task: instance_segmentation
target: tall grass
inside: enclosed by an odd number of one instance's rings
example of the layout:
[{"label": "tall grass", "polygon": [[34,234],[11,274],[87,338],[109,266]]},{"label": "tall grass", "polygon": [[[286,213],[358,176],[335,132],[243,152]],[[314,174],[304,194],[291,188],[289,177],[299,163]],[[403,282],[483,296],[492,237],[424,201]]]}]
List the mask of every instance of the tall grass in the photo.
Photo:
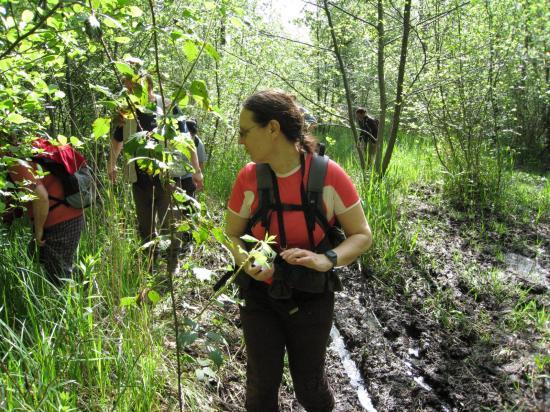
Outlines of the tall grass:
[{"label": "tall grass", "polygon": [[397,255],[402,250],[408,250],[413,239],[402,231],[399,220],[398,207],[401,198],[407,194],[415,184],[433,182],[437,180],[440,168],[434,152],[429,143],[420,137],[401,134],[394,152],[390,166],[384,179],[375,179],[373,170],[367,171],[366,179],[363,178],[351,133],[346,128],[333,127],[325,130],[318,138],[327,144],[326,153],[343,167],[352,178],[357,188],[362,201],[366,216],[373,233],[374,246],[366,256],[367,262],[376,262],[377,266],[391,271],[397,263]]},{"label": "tall grass", "polygon": [[[148,411],[165,410],[177,402],[168,390],[175,379],[173,371],[166,370],[166,351],[163,345],[163,337],[157,329],[151,307],[143,306],[121,307],[120,302],[124,296],[135,296],[150,279],[147,261],[139,250],[132,217],[133,205],[128,195],[128,186],[116,194],[107,186],[99,203],[86,212],[87,227],[81,239],[76,262],[80,275],[59,289],[50,284],[41,267],[27,257],[26,250],[30,235],[24,221],[8,229],[2,228],[0,232],[0,253],[2,257],[0,274],[0,410],[54,411],[85,410]],[[190,405],[200,403],[201,389],[189,379],[186,390],[186,399]]]}]

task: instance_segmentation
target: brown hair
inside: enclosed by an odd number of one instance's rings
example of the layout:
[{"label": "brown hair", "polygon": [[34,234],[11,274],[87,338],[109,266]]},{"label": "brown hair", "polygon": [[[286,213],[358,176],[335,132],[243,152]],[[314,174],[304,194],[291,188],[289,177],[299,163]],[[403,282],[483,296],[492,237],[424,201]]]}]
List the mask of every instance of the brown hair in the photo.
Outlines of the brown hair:
[{"label": "brown hair", "polygon": [[288,141],[295,143],[299,143],[302,149],[309,153],[314,152],[317,146],[317,141],[310,135],[304,136],[304,119],[299,107],[294,96],[279,90],[264,90],[256,93],[247,98],[243,104],[243,108],[252,112],[254,122],[264,127],[272,120],[276,120],[280,125],[281,131]]}]

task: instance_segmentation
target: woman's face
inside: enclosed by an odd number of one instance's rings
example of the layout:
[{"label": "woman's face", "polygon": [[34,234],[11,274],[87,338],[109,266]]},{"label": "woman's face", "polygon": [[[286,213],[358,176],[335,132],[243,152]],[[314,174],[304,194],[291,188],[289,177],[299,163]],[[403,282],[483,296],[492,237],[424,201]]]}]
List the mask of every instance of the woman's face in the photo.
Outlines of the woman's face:
[{"label": "woman's face", "polygon": [[267,162],[268,155],[272,152],[272,147],[269,129],[269,125],[263,127],[259,124],[255,123],[253,119],[253,114],[250,110],[243,109],[240,114],[239,123],[239,144],[244,145],[245,149],[250,156],[252,161],[258,163]]}]

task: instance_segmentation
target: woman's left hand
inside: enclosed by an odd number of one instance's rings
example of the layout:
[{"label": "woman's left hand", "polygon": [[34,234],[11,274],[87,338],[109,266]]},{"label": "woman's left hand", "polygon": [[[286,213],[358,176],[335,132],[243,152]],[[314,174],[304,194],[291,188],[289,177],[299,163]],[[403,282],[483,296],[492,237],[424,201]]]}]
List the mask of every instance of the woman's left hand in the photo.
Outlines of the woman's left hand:
[{"label": "woman's left hand", "polygon": [[333,263],[323,254],[319,254],[306,249],[292,248],[291,249],[287,249],[281,252],[280,255],[288,264],[299,265],[321,272],[325,272],[333,268]]}]

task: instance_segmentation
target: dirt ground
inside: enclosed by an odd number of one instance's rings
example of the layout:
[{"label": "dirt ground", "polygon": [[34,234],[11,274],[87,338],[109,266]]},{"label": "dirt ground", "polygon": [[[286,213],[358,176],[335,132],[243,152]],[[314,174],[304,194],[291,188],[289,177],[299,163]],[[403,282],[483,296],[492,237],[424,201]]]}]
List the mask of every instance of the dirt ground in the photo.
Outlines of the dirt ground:
[{"label": "dirt ground", "polygon": [[[410,251],[398,256],[395,270],[383,272],[372,267],[351,266],[341,272],[346,291],[336,295],[335,324],[360,372],[375,410],[383,411],[550,410],[548,362],[537,368],[535,354],[549,356],[548,322],[540,317],[540,310],[549,306],[550,223],[527,224],[509,220],[482,225],[479,217],[464,215],[431,203],[432,189],[424,188],[417,191],[400,206],[403,234],[411,243]],[[245,357],[236,304],[225,302],[216,312],[223,320],[223,333],[226,339],[226,361],[210,384],[214,398],[214,411],[244,411]],[[364,411],[335,349],[328,349],[327,370],[336,398],[336,412]],[[303,411],[294,398],[291,380],[286,372],[280,394],[281,411]],[[537,312],[519,304],[532,301],[539,312],[539,329],[535,328]],[[211,267],[221,263],[209,262]],[[516,315],[524,307],[523,315]]]},{"label": "dirt ground", "polygon": [[[512,332],[508,324],[520,293],[527,300],[534,300],[539,308],[548,307],[549,256],[550,230],[549,224],[527,225],[510,222],[487,229],[481,235],[478,221],[445,211],[428,202],[430,191],[408,198],[401,213],[407,217],[409,234],[421,226],[412,254],[401,257],[399,273],[383,274],[372,268],[363,268],[361,275],[348,271],[343,275],[347,293],[339,295],[336,322],[354,359],[360,366],[375,408],[380,411],[401,410],[446,411],[497,410],[550,410],[550,399],[548,391],[548,364],[545,371],[536,370],[534,354],[549,354],[547,322],[545,338],[530,325],[520,331]],[[397,294],[389,294],[390,286],[397,290]]]}]

